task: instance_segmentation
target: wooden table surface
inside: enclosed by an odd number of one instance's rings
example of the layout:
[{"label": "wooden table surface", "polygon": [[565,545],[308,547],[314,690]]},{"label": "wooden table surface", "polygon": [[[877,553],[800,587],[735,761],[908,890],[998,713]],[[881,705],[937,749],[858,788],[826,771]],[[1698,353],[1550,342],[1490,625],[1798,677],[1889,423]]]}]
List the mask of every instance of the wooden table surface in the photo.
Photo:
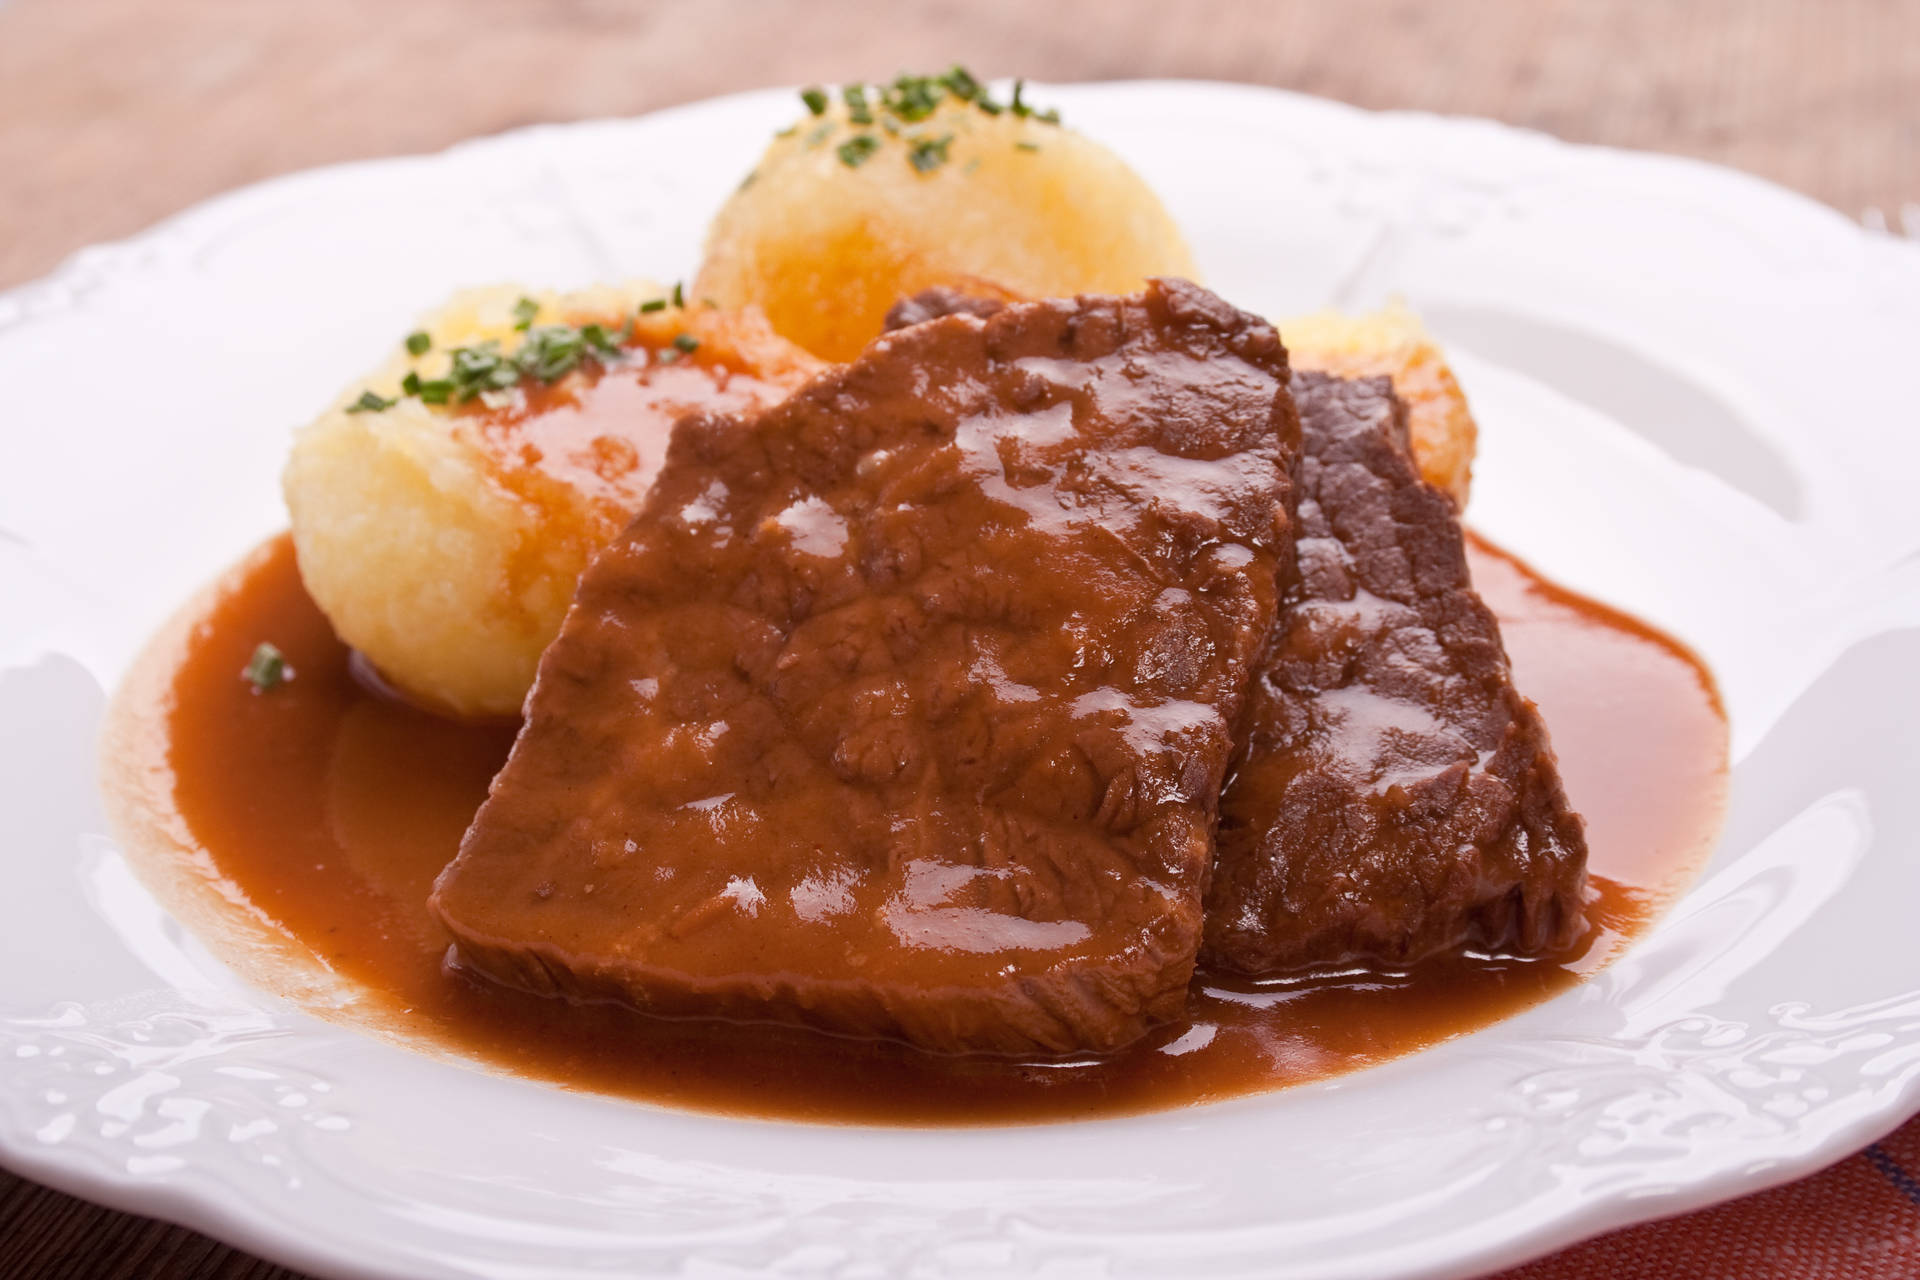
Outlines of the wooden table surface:
[{"label": "wooden table surface", "polygon": [[[1576,140],[1681,153],[1744,168],[1860,216],[1920,230],[1920,0],[1667,0],[1663,3],[1603,3],[1598,0],[1369,0],[1345,4],[1313,0],[977,0],[880,5],[759,0],[555,1],[461,0],[0,0],[0,288],[36,277],[85,244],[131,233],[198,200],[242,183],[327,162],[434,150],[464,138],[536,122],[628,115],[736,89],[968,64],[978,72],[1056,80],[1187,76],[1274,84],[1367,106],[1484,115]],[[0,1277],[292,1280],[293,1274],[176,1228],[100,1209],[0,1172]]]}]

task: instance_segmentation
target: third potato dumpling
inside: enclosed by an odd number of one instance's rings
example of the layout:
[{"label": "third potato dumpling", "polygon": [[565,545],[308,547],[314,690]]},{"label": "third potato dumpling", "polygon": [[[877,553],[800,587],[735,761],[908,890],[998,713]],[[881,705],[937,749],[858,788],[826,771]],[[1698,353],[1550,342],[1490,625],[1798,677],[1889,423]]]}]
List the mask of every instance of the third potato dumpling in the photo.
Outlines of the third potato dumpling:
[{"label": "third potato dumpling", "polygon": [[1111,151],[1061,124],[1055,113],[1030,108],[1019,89],[1004,103],[958,68],[942,77],[901,77],[888,86],[849,85],[834,96],[815,88],[805,93],[809,115],[776,139],[714,220],[694,292],[725,307],[758,305],[780,334],[828,360],[850,360],[881,330],[886,310],[898,299],[942,284],[983,296],[1041,298],[1136,291],[1149,276],[1197,277],[1192,257],[1176,225],[1148,185]]}]

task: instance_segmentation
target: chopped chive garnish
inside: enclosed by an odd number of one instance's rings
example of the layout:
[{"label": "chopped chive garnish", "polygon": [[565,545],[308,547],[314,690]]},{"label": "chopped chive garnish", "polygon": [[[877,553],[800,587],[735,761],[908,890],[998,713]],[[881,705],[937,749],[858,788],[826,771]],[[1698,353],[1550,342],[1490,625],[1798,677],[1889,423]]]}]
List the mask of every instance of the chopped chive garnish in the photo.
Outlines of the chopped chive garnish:
[{"label": "chopped chive garnish", "polygon": [[[423,378],[418,370],[408,370],[401,380],[400,393],[434,406],[478,400],[496,409],[517,402],[523,381],[555,382],[589,361],[605,367],[629,357],[626,345],[633,336],[634,316],[628,315],[617,329],[603,323],[532,325],[540,306],[530,298],[521,298],[513,308],[517,328],[527,335],[509,356],[495,339],[449,349],[447,374],[437,379]],[[348,407],[348,412],[378,412],[399,402],[368,390]],[[406,339],[407,350],[418,356],[429,349],[427,335],[419,331]],[[641,303],[640,312],[658,312],[670,306],[668,297]],[[672,305],[684,305],[682,287],[674,286]]]},{"label": "chopped chive garnish", "polygon": [[431,339],[429,334],[424,331],[415,331],[407,336],[405,343],[406,350],[412,355],[417,356],[425,354],[431,347]]},{"label": "chopped chive garnish", "polygon": [[1027,141],[1019,141],[1014,144],[1015,149],[1026,152],[1037,152],[1041,150],[1038,144]]},{"label": "chopped chive garnish", "polygon": [[685,304],[682,283],[677,281],[672,289],[671,300],[674,308],[684,310]]},{"label": "chopped chive garnish", "polygon": [[878,140],[872,134],[858,134],[839,146],[836,150],[841,162],[851,168],[857,168],[873,155],[880,145]]},{"label": "chopped chive garnish", "polygon": [[953,135],[946,135],[938,139],[919,138],[911,141],[909,151],[909,161],[916,171],[925,174],[945,164],[948,158],[948,150],[953,140]]},{"label": "chopped chive garnish", "polygon": [[[901,127],[926,121],[947,102],[971,106],[992,117],[1010,111],[1017,117],[1047,124],[1060,124],[1060,114],[1054,109],[1037,109],[1027,101],[1025,80],[1016,80],[1010,106],[995,101],[986,85],[963,66],[955,65],[939,76],[898,75],[892,82],[875,86],[857,81],[840,87],[848,122],[860,129],[877,126],[891,136],[900,136]],[[858,140],[850,147],[844,143],[837,149],[844,163],[856,168],[872,155],[872,147]],[[813,117],[825,116],[830,100],[827,91],[815,85],[801,93]],[[836,123],[828,118],[814,127],[805,140],[809,147],[821,146],[832,135]],[[945,156],[924,150],[913,163],[923,173],[945,161]],[[780,132],[779,137],[788,137],[799,130],[797,125]]]},{"label": "chopped chive garnish", "polygon": [[683,332],[675,337],[672,341],[673,347],[683,353],[690,354],[698,348],[699,344],[698,340],[691,335]]},{"label": "chopped chive garnish", "polygon": [[256,694],[267,692],[292,679],[295,673],[281,652],[272,643],[262,642],[257,647],[242,672],[243,678],[251,683]]}]

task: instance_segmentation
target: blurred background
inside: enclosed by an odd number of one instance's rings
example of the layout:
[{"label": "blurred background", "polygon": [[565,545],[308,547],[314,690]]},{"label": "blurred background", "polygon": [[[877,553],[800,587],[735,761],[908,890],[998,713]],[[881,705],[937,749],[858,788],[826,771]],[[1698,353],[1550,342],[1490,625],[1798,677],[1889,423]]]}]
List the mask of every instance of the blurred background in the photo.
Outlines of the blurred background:
[{"label": "blurred background", "polygon": [[1920,234],[1920,4],[1912,0],[1349,0],[1148,0],[933,0],[891,4],[749,0],[0,0],[0,289],[41,275],[82,245],[126,235],[216,192],[280,173],[343,160],[436,150],[461,139],[527,124],[629,115],[739,89],[937,69],[959,60],[980,74],[1050,81],[1185,76],[1268,84],[1372,107],[1487,116],[1583,142],[1674,152],[1726,163],[1787,185],[1858,218]]}]

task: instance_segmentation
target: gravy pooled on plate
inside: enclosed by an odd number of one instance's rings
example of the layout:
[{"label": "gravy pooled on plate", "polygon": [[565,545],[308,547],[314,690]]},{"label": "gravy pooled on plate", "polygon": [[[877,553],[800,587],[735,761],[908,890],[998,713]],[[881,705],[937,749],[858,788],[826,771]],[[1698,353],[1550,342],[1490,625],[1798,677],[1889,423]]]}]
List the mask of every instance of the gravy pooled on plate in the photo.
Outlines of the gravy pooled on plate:
[{"label": "gravy pooled on plate", "polygon": [[[1688,883],[1719,832],[1725,793],[1726,727],[1708,674],[1684,648],[1618,613],[1563,591],[1485,544],[1469,542],[1473,582],[1498,615],[1520,685],[1537,698],[1552,729],[1567,787],[1587,821],[1594,895],[1585,932],[1566,948],[1533,959],[1439,954],[1402,970],[1369,969],[1260,981],[1196,971],[1183,1016],[1116,1053],[1069,1062],[929,1054],[890,1040],[856,1040],[770,1025],[650,1018],[615,1004],[578,1004],[524,993],[445,968],[450,936],[425,903],[511,746],[513,727],[449,722],[388,698],[356,681],[349,652],[307,594],[284,536],[247,559],[181,627],[182,648],[152,653],[147,672],[114,704],[112,792],[146,804],[157,839],[123,826],[127,853],[217,953],[273,990],[298,990],[316,958],[353,996],[312,1005],[318,1015],[534,1079],[656,1103],[730,1114],[908,1125],[1058,1121],[1174,1107],[1280,1088],[1391,1059],[1497,1021],[1564,991],[1620,953]],[[280,646],[297,677],[263,695],[237,675],[262,639]],[[280,943],[264,949],[246,922],[268,920]]]}]

